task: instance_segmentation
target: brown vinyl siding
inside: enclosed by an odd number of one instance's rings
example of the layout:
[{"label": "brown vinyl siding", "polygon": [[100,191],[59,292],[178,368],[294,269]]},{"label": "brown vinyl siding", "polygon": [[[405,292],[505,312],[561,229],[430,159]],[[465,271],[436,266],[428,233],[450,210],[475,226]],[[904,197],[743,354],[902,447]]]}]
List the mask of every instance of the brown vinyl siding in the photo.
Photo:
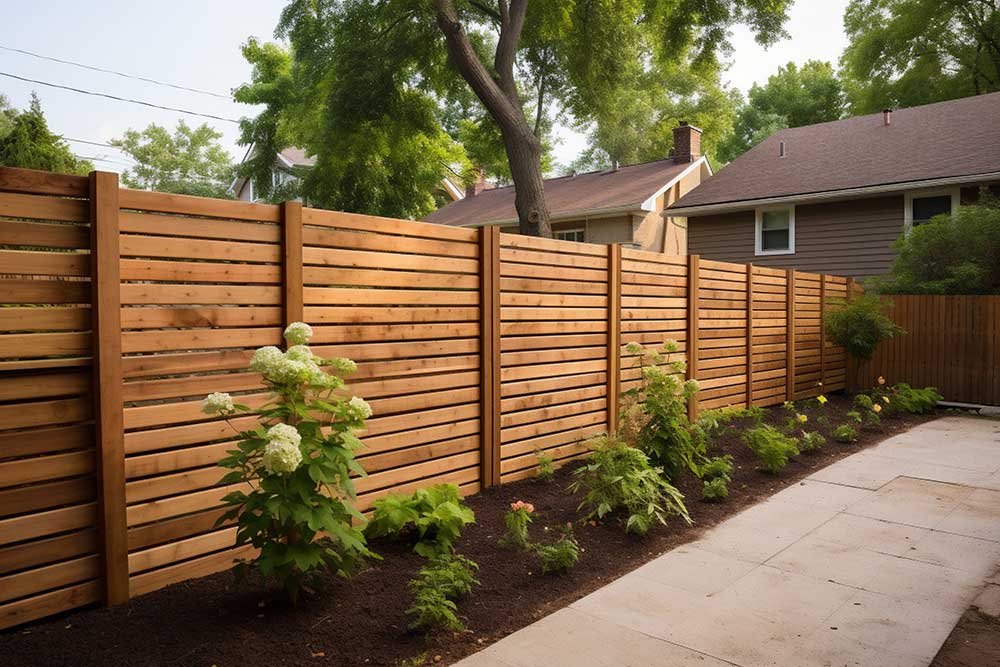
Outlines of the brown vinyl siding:
[{"label": "brown vinyl siding", "polygon": [[755,210],[689,218],[689,252],[714,260],[781,268],[794,268],[804,271],[829,273],[860,278],[883,274],[895,259],[891,246],[903,231],[904,217],[902,194],[889,196],[809,205],[796,205],[795,210],[795,254],[755,256]]}]

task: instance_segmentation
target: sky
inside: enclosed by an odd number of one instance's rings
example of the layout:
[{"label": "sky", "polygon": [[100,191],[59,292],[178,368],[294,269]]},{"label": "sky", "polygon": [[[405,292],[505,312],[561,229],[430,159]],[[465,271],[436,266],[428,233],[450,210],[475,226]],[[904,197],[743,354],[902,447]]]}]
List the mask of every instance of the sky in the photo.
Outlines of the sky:
[{"label": "sky", "polygon": [[[240,53],[240,46],[251,36],[270,40],[284,2],[280,0],[174,0],[167,2],[137,2],[133,0],[105,0],[88,3],[66,0],[38,0],[5,4],[0,29],[0,47],[19,49],[50,57],[225,95],[249,78],[250,69]],[[130,128],[142,129],[152,122],[172,128],[180,118],[193,125],[207,122],[223,134],[223,145],[238,161],[247,149],[238,145],[238,128],[234,122],[186,115],[74,92],[0,76],[0,91],[15,107],[26,107],[33,89],[38,93],[51,129],[67,138],[75,154],[92,159],[99,170],[122,171],[128,164],[117,149],[82,142],[106,143]],[[848,0],[798,0],[791,10],[786,28],[791,36],[766,49],[755,43],[749,29],[734,28],[732,63],[723,80],[745,93],[755,81],[763,81],[788,61],[801,63],[812,58],[836,62],[846,43],[841,19]],[[183,90],[45,60],[0,48],[0,72],[6,74],[233,119],[252,114],[252,109],[225,98]],[[573,161],[586,144],[583,136],[564,127],[557,127],[556,161],[565,165]]]}]

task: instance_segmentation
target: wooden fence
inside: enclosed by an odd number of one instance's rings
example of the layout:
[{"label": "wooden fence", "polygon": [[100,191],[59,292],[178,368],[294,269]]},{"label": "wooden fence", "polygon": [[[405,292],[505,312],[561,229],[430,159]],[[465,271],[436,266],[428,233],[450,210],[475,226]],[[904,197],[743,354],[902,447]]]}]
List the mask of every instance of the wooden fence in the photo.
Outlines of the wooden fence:
[{"label": "wooden fence", "polygon": [[889,311],[892,319],[907,332],[879,346],[872,360],[862,366],[856,378],[850,378],[852,384],[856,381],[863,387],[872,386],[881,374],[890,383],[903,381],[915,386],[935,386],[947,401],[1000,406],[1000,296],[918,295],[893,295],[884,298],[894,305]]},{"label": "wooden fence", "polygon": [[[370,474],[358,482],[361,510],[379,496],[440,482],[456,483],[464,493],[532,475],[539,450],[562,462],[585,452],[584,439],[617,423],[618,393],[638,381],[637,359],[621,353],[631,340],[655,346],[673,338],[702,387],[699,408],[770,404],[845,387],[845,354],[822,341],[822,304],[845,298],[849,284],[843,278],[648,253],[635,250],[501,234],[496,228],[470,229],[309,209],[294,202],[276,206],[119,189],[115,175],[95,172],[88,178],[0,168],[0,298],[0,628],[94,602],[117,603],[168,584],[227,568],[235,557],[233,525],[213,526],[220,513],[217,461],[234,441],[229,425],[200,413],[200,401],[209,391],[230,391],[252,406],[265,401],[258,376],[245,369],[255,347],[282,344],[282,328],[300,318],[314,325],[313,347],[319,354],[350,357],[359,363],[350,390],[373,404],[360,460]],[[236,428],[253,424],[253,418],[237,418]]]}]

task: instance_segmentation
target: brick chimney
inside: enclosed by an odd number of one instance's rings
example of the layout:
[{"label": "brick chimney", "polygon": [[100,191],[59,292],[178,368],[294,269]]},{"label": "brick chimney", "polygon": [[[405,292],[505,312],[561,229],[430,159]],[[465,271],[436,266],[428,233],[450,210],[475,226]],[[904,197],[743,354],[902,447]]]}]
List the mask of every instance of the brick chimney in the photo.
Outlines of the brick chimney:
[{"label": "brick chimney", "polygon": [[686,121],[681,121],[678,127],[673,130],[674,146],[672,153],[673,160],[677,163],[686,163],[696,161],[701,155],[701,129],[691,125]]},{"label": "brick chimney", "polygon": [[486,182],[485,182],[483,170],[477,169],[475,172],[475,180],[466,185],[466,198],[474,197],[483,192],[486,188]]}]

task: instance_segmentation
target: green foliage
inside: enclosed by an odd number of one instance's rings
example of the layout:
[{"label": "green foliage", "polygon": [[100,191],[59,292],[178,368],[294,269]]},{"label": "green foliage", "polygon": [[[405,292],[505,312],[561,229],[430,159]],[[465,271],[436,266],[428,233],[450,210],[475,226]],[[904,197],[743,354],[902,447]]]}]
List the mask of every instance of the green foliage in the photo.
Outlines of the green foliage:
[{"label": "green foliage", "polygon": [[860,411],[856,410],[851,410],[846,413],[846,417],[856,424],[862,424],[864,420],[863,415]]},{"label": "green foliage", "polygon": [[552,544],[536,544],[533,548],[540,561],[543,574],[567,572],[579,561],[580,549],[579,544],[575,538],[571,527],[567,526],[560,538]]},{"label": "green foliage", "polygon": [[753,428],[746,431],[743,436],[743,440],[761,461],[763,469],[772,473],[780,472],[787,464],[789,459],[799,455],[798,440],[785,434],[771,426],[767,425]]},{"label": "green foliage", "polygon": [[952,216],[938,216],[900,236],[895,244],[896,258],[888,273],[883,277],[873,281],[874,288],[884,294],[1000,294],[1000,200],[983,190],[977,205],[960,206]]},{"label": "green foliage", "polygon": [[733,466],[733,457],[729,454],[722,456],[714,457],[701,466],[700,477],[706,480],[711,480],[719,478],[723,478],[728,481],[731,477]]},{"label": "green foliage", "polygon": [[90,162],[77,158],[59,135],[54,134],[50,131],[37,96],[32,94],[29,109],[19,113],[7,106],[5,97],[0,105],[0,166],[15,167],[73,174],[85,174],[95,169]]},{"label": "green foliage", "polygon": [[744,418],[750,418],[759,423],[764,414],[764,409],[758,406],[748,407],[741,407],[730,406],[701,412],[695,423],[695,428],[700,430],[704,440],[708,441],[720,435],[726,426],[731,425],[734,421]]},{"label": "green foliage", "polygon": [[582,490],[586,493],[578,509],[586,511],[585,519],[602,518],[613,512],[619,511],[625,515],[624,523],[626,531],[644,535],[656,521],[664,525],[669,516],[676,514],[691,522],[681,493],[662,476],[662,470],[651,465],[645,453],[609,436],[603,436],[591,441],[592,452],[586,464],[574,471],[576,478],[569,488],[574,493]]},{"label": "green foliage", "polygon": [[803,432],[799,442],[799,449],[803,452],[819,451],[826,443],[826,439],[819,431],[813,431],[811,432]]},{"label": "green foliage", "polygon": [[464,556],[449,553],[434,556],[419,572],[417,577],[410,581],[408,587],[414,599],[413,604],[406,610],[406,614],[412,616],[411,629],[429,631],[436,629],[459,631],[464,629],[464,625],[457,615],[457,607],[455,601],[468,595],[479,581],[474,577],[479,565]]},{"label": "green foliage", "polygon": [[532,521],[532,515],[534,511],[533,505],[520,501],[511,504],[511,510],[506,513],[504,517],[506,533],[499,543],[501,547],[511,548],[519,550],[525,550],[530,546],[529,539],[528,527]]},{"label": "green foliage", "polygon": [[634,354],[638,352],[641,371],[641,383],[624,394],[636,397],[642,410],[644,421],[638,433],[638,447],[647,454],[654,464],[662,469],[666,479],[676,481],[685,469],[697,475],[706,450],[704,431],[691,423],[688,417],[688,403],[698,390],[698,383],[694,380],[683,381],[684,361],[670,359],[676,351],[676,344],[669,340],[661,350],[651,352],[633,344],[626,350]]},{"label": "green foliage", "polygon": [[[239,434],[239,443],[217,465],[231,470],[219,483],[226,485],[247,485],[250,489],[232,491],[221,499],[229,507],[217,523],[237,520],[236,546],[249,544],[259,551],[256,556],[239,564],[240,571],[254,566],[263,576],[279,580],[294,602],[303,583],[327,569],[348,577],[365,557],[374,555],[367,549],[363,533],[353,524],[365,521],[352,504],[356,496],[351,473],[363,475],[365,470],[355,461],[354,452],[363,445],[353,433],[363,429],[371,410],[361,398],[346,399],[339,390],[345,385],[337,374],[325,372],[324,367],[342,374],[354,369],[353,361],[341,359],[324,360],[314,356],[304,344],[305,338],[293,339],[297,327],[310,328],[297,322],[286,330],[286,339],[298,343],[284,354],[275,347],[261,348],[254,356],[249,369],[261,373],[275,400],[256,410],[262,425]],[[203,412],[227,416],[249,408],[234,404],[229,394],[212,394],[204,401]]]},{"label": "green foliage", "polygon": [[535,450],[538,469],[535,479],[541,482],[546,482],[551,481],[555,473],[554,461],[551,456],[539,450]]},{"label": "green foliage", "polygon": [[944,397],[933,387],[915,388],[906,383],[896,383],[888,393],[889,401],[885,402],[886,409],[895,412],[903,412],[911,414],[925,414],[931,412]]},{"label": "green foliage", "polygon": [[377,537],[413,533],[416,540],[414,551],[426,558],[451,553],[464,526],[473,523],[475,519],[473,511],[465,505],[460,496],[458,487],[453,484],[439,484],[428,488],[419,489],[409,496],[401,494],[392,494],[374,502],[372,518],[364,532],[370,537]]},{"label": "green foliage", "polygon": [[710,502],[720,501],[728,497],[729,492],[727,487],[728,477],[717,477],[703,482],[703,499]]},{"label": "green foliage", "polygon": [[860,361],[869,361],[880,343],[904,332],[891,319],[885,312],[889,306],[876,296],[868,294],[863,294],[855,297],[851,302],[834,308],[826,314],[825,327],[826,334],[832,342],[843,347],[851,356]]},{"label": "green foliage", "polygon": [[236,172],[230,156],[219,142],[223,135],[206,124],[193,129],[181,120],[172,134],[162,126],[151,124],[141,132],[129,129],[120,139],[114,139],[110,143],[129,155],[137,164],[121,173],[121,181],[126,187],[171,193],[219,198],[232,198],[229,188]]},{"label": "green foliage", "polygon": [[850,443],[856,441],[858,436],[856,428],[848,424],[843,424],[836,427],[833,433],[833,436],[836,441],[843,443]]},{"label": "green foliage", "polygon": [[732,133],[721,143],[718,153],[718,160],[724,164],[736,158],[778,130],[840,119],[844,115],[845,105],[843,86],[837,78],[830,63],[810,59],[800,67],[793,62],[779,68],[777,73],[769,77],[765,85],[754,84],[749,91],[746,103],[740,105]]},{"label": "green foliage", "polygon": [[1000,90],[1000,15],[994,3],[975,0],[852,0],[845,11],[844,26],[849,42],[841,58],[841,66],[853,115],[877,112],[886,107],[908,107]]}]

